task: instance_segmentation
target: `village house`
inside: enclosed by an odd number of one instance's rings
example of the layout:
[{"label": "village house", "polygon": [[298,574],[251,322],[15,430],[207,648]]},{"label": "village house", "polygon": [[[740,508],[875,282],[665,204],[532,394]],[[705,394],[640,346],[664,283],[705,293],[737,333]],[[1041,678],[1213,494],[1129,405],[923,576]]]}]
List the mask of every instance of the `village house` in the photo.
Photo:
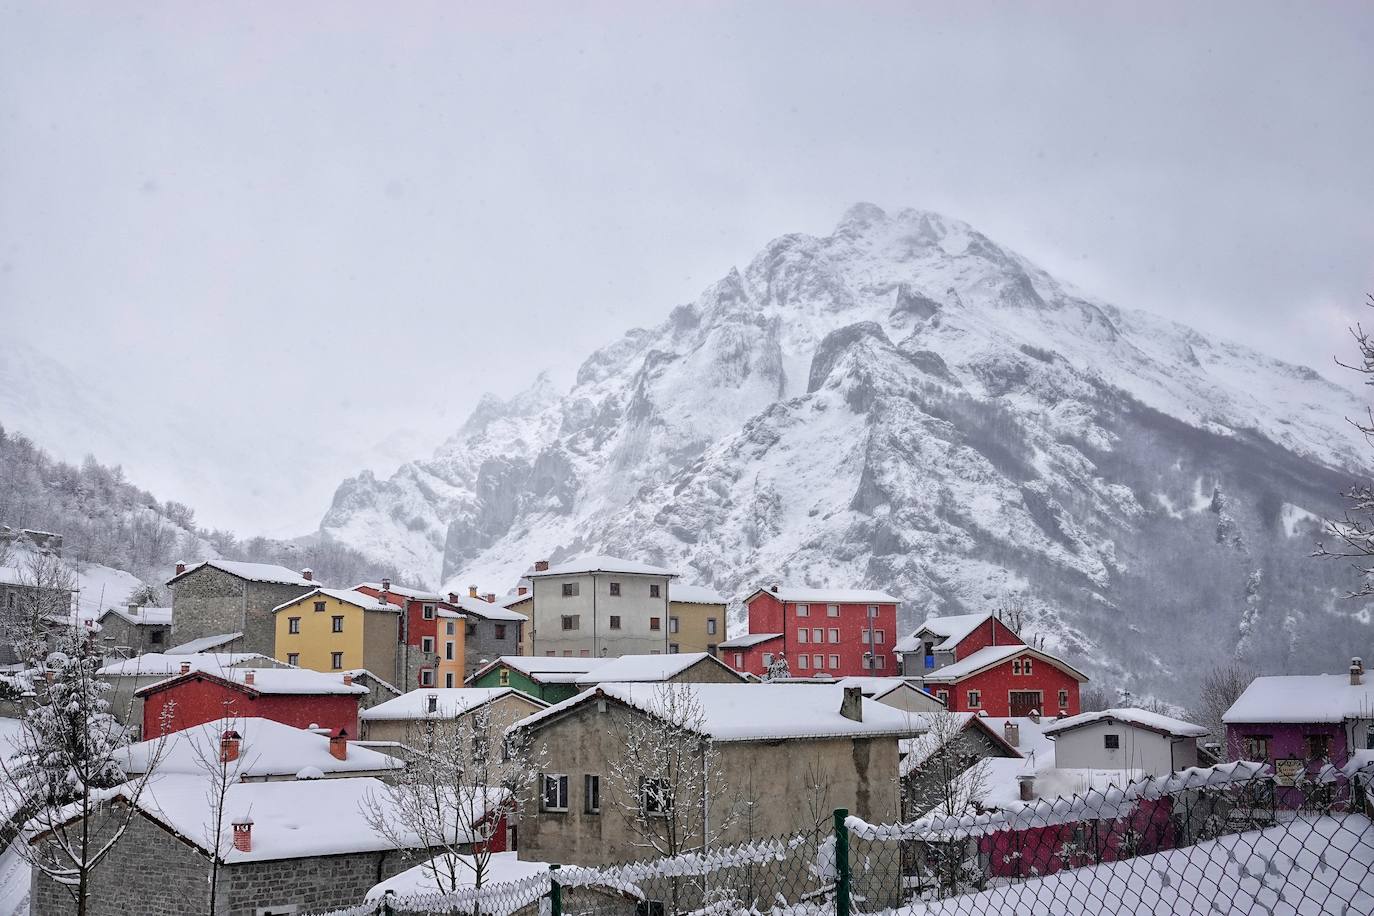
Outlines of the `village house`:
[{"label": "village house", "polygon": [[497,601],[494,593],[480,594],[476,586],[470,586],[466,596],[451,592],[448,597],[450,604],[464,615],[464,673],[457,677],[455,686],[463,683],[464,679],[491,661],[504,655],[521,655],[527,618],[523,613],[502,607]]},{"label": "village house", "polygon": [[874,677],[854,676],[835,679],[824,677],[799,678],[794,676],[771,681],[771,683],[790,684],[834,684],[841,687],[859,687],[864,697],[907,712],[921,713],[945,711],[943,704],[916,684],[901,677]]},{"label": "village house", "polygon": [[184,563],[176,563],[176,574],[166,584],[172,591],[173,620],[171,640],[178,644],[208,637],[234,633],[242,634],[241,651],[252,651],[275,657],[275,623],[273,609],[320,586],[309,569],[298,572],[272,564],[238,562],[215,559],[188,566]]},{"label": "village house", "polygon": [[454,604],[438,593],[393,584],[389,578],[377,582],[362,583],[354,587],[354,591],[391,603],[401,609],[398,668],[393,680],[406,689],[437,686],[454,687],[462,683],[466,669],[466,630],[464,617]]},{"label": "village house", "polygon": [[[724,785],[711,787],[708,816],[720,824],[752,781],[767,787],[750,826],[755,835],[785,835],[816,826],[802,823],[802,800],[781,787],[808,786],[807,772],[825,773],[823,808],[847,807],[853,814],[874,822],[890,823],[897,815],[898,740],[921,731],[905,713],[862,698],[858,690],[825,685],[688,684],[670,688],[687,692],[700,712],[699,736],[717,748]],[[522,812],[520,857],[583,866],[638,860],[644,853],[629,815],[614,798],[610,775],[625,753],[624,732],[662,708],[664,685],[604,683],[523,720],[515,728],[545,753],[539,810]],[[745,824],[735,821],[720,837],[722,845],[745,839]]]},{"label": "village house", "polygon": [[528,655],[532,654],[530,639],[532,631],[533,607],[533,591],[527,580],[522,579],[513,592],[496,601],[501,607],[509,611],[520,613],[525,620],[521,630],[521,647],[517,654]]},{"label": "village house", "polygon": [[575,683],[578,689],[584,690],[601,683],[713,683],[736,684],[745,682],[744,676],[705,651],[672,655],[628,655],[604,660],[576,678]]},{"label": "village house", "polygon": [[71,626],[74,592],[71,588],[35,585],[31,576],[23,569],[11,566],[0,566],[0,666],[21,662],[10,637],[21,630],[20,621],[25,619],[58,618],[67,626]]},{"label": "village house", "polygon": [[155,763],[157,775],[174,773],[206,776],[206,768],[223,764],[228,780],[250,782],[358,776],[388,777],[404,767],[404,763],[392,756],[359,746],[344,735],[326,733],[326,729],[301,729],[269,719],[251,716],[218,719],[129,746],[117,754],[121,768],[130,775],[146,774],[150,762]]},{"label": "village house", "polygon": [[419,744],[425,728],[459,723],[480,712],[489,715],[493,723],[500,726],[500,730],[550,705],[513,688],[468,688],[420,688],[360,713],[360,722],[365,740],[372,742],[394,742],[413,747]]},{"label": "village house", "polygon": [[[989,725],[986,718],[972,713],[937,713],[918,714],[927,731],[917,736],[902,740],[899,745],[899,775],[902,781],[903,820],[913,820],[949,798],[948,786],[951,772],[962,774],[982,760],[995,759],[1022,760],[1021,751],[1007,739],[1019,740],[1019,726],[1014,723],[1006,730]],[[935,761],[937,753],[943,756]]]},{"label": "village house", "polygon": [[161,653],[169,646],[173,610],[169,607],[142,607],[131,605],[126,608],[110,608],[97,618],[102,648],[108,654],[130,657],[152,652]]},{"label": "village house", "polygon": [[896,613],[900,600],[883,592],[871,590],[775,586],[757,589],[745,600],[748,616],[748,635],[718,644],[726,662],[741,671],[765,677],[778,660],[785,659],[790,675],[802,677],[824,674],[834,677],[899,673],[894,647],[897,639]]},{"label": "village house", "polygon": [[1163,776],[1198,765],[1198,740],[1209,733],[1206,728],[1175,718],[1137,708],[1116,708],[1101,711],[1084,713],[1054,721],[1043,729],[1043,734],[1054,740],[1056,765],[1065,768],[1130,771],[1149,776]]},{"label": "village house", "polygon": [[284,603],[273,610],[276,626],[275,657],[289,665],[318,671],[339,672],[361,668],[384,673],[389,680],[398,680],[401,609],[386,600],[351,590],[317,588]]},{"label": "village house", "polygon": [[321,728],[346,731],[348,736],[358,736],[358,706],[368,688],[353,682],[351,674],[329,674],[305,669],[229,668],[218,672],[187,670],[136,691],[135,696],[143,700],[142,737],[149,738],[230,716],[260,716],[300,728]]},{"label": "village house", "polygon": [[374,707],[402,695],[401,691],[392,683],[378,676],[367,669],[354,669],[343,673],[351,675],[353,683],[368,688],[368,693],[360,700],[360,710]]},{"label": "village house", "polygon": [[604,659],[531,656],[500,656],[480,668],[468,679],[466,686],[485,688],[512,687],[546,703],[557,703],[577,693],[577,678],[603,663]]},{"label": "village house", "polygon": [[281,666],[276,660],[254,653],[225,653],[221,652],[174,656],[164,653],[149,653],[107,664],[97,671],[97,675],[111,686],[106,698],[110,706],[110,712],[122,723],[137,726],[143,722],[143,700],[137,693],[142,689],[177,675],[191,671],[205,671],[216,673],[238,667],[269,668]]},{"label": "village house", "polygon": [[[215,818],[203,775],[174,773],[151,778],[140,795],[127,786],[107,791],[112,801],[95,814],[89,829],[97,839],[108,831],[110,809],[133,804],[138,810],[123,838],[94,871],[88,916],[124,916],[134,910],[142,916],[203,916],[210,912],[208,879],[212,858],[219,861],[215,911],[226,916],[272,916],[328,910],[357,904],[375,883],[409,868],[416,856],[433,855],[434,844],[417,836],[394,838],[380,832],[367,820],[370,801],[390,799],[383,781],[365,777],[231,783],[224,800],[225,828],[216,835]],[[76,913],[70,893],[34,868],[31,912],[37,916],[64,916]],[[42,832],[30,840],[37,845],[48,840]],[[462,842],[463,835],[448,836],[449,842]]]},{"label": "village house", "polygon": [[726,638],[727,600],[711,588],[672,581],[669,585],[669,653],[686,653],[705,652],[716,656],[720,642]]},{"label": "village house", "polygon": [[171,655],[190,655],[206,653],[240,653],[245,651],[243,635],[240,631],[220,634],[214,634],[180,643],[167,649],[164,654]]},{"label": "village house", "polygon": [[673,641],[669,628],[669,584],[679,573],[649,564],[607,556],[589,556],[552,565],[540,560],[526,577],[533,583],[531,655],[595,658],[634,654],[667,653]]}]

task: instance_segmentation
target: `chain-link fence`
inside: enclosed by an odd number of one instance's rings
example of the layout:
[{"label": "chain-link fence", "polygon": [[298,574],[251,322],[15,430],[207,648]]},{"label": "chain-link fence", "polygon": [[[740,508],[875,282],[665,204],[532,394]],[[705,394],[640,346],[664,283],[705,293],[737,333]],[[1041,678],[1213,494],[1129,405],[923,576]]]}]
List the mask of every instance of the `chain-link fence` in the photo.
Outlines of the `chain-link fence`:
[{"label": "chain-link fence", "polygon": [[1259,764],[1230,764],[1062,798],[1033,800],[995,812],[952,816],[934,813],[907,824],[874,825],[837,810],[834,832],[762,840],[692,855],[599,868],[559,867],[516,881],[426,897],[388,898],[329,916],[464,914],[474,916],[851,916],[874,913],[1045,916],[1266,914],[1270,916],[1374,916],[1374,829],[1364,791],[1355,780],[1334,781],[1300,808],[1285,807],[1271,770]]}]

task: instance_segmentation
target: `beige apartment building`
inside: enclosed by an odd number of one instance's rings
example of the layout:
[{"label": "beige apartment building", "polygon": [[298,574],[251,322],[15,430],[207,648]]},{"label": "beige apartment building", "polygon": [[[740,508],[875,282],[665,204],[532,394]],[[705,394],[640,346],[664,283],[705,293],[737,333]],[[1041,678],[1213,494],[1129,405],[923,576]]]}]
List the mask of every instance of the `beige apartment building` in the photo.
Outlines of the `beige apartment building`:
[{"label": "beige apartment building", "polygon": [[552,565],[541,560],[527,577],[532,584],[530,654],[536,656],[600,658],[637,654],[665,654],[671,651],[669,583],[679,574],[667,569],[615,557],[595,556]]}]

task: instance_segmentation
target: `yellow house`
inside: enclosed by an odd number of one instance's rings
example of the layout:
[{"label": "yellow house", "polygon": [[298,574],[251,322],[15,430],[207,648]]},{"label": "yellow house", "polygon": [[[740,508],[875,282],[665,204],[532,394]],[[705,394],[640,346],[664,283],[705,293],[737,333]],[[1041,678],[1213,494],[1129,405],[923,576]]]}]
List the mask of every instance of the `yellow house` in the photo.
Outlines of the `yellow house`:
[{"label": "yellow house", "polygon": [[688,653],[707,652],[713,656],[717,654],[717,644],[725,640],[727,601],[713,590],[705,587],[672,582],[669,586],[669,653]]},{"label": "yellow house", "polygon": [[274,609],[275,623],[275,656],[279,661],[319,671],[344,671],[365,668],[378,676],[393,682],[397,679],[399,641],[400,607],[357,591],[317,588]]}]

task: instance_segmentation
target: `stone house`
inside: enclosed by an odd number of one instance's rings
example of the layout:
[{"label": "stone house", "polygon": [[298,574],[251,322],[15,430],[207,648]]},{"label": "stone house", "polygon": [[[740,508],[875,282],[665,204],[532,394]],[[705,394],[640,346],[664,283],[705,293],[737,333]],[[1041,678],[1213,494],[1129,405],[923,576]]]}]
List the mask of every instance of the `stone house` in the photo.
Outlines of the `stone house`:
[{"label": "stone house", "polygon": [[[965,771],[982,760],[995,759],[1022,760],[1022,752],[1008,740],[1008,736],[1019,743],[1019,726],[1015,723],[1005,730],[992,728],[984,718],[971,713],[937,713],[921,714],[919,720],[928,727],[922,735],[901,741],[900,775],[902,782],[903,820],[913,820],[930,810],[934,802],[946,796],[951,777]],[[936,720],[945,718],[946,725]]]},{"label": "stone house", "polygon": [[589,556],[553,565],[540,560],[526,577],[532,582],[533,604],[531,655],[598,658],[632,654],[669,653],[673,640],[669,628],[669,584],[679,573],[645,563],[606,556]]},{"label": "stone house", "polygon": [[479,595],[476,587],[470,586],[466,596],[451,592],[448,596],[449,605],[465,618],[462,622],[465,635],[464,648],[464,677],[458,679],[460,683],[480,668],[499,657],[523,654],[522,646],[525,641],[525,629],[529,621],[523,613],[505,608],[497,601],[494,593]]},{"label": "stone house", "polygon": [[19,621],[41,618],[61,619],[66,626],[70,626],[73,604],[73,589],[36,586],[28,574],[18,567],[0,566],[0,665],[14,664],[20,661],[14,646],[5,636],[17,631]]},{"label": "stone house", "polygon": [[526,620],[522,628],[522,637],[520,651],[516,654],[527,655],[532,655],[532,647],[530,641],[532,631],[533,605],[533,592],[528,580],[522,579],[513,592],[497,600],[498,604],[507,610],[520,613]]},{"label": "stone house", "polygon": [[112,687],[107,695],[111,713],[124,724],[140,726],[143,721],[144,703],[138,692],[142,689],[188,671],[204,671],[219,673],[229,669],[245,667],[258,668],[280,666],[275,660],[253,653],[238,653],[218,652],[175,656],[163,653],[149,653],[105,665],[96,674]]},{"label": "stone house", "polygon": [[230,633],[242,633],[241,649],[275,657],[275,621],[272,611],[284,603],[318,587],[310,570],[293,571],[277,565],[219,560],[215,559],[190,566],[178,562],[175,576],[166,583],[173,593],[172,642],[179,643]]},{"label": "stone house", "polygon": [[862,698],[858,690],[825,685],[686,684],[669,689],[662,685],[604,683],[523,720],[515,728],[530,737],[545,753],[541,800],[536,810],[521,812],[520,857],[586,866],[634,861],[644,855],[629,813],[615,802],[610,773],[625,751],[624,731],[637,726],[635,720],[660,715],[664,689],[686,691],[700,710],[700,737],[717,748],[723,784],[711,790],[709,819],[722,824],[750,785],[766,787],[751,824],[736,820],[719,840],[723,845],[744,840],[748,828],[756,837],[792,834],[816,826],[805,823],[799,787],[808,785],[807,773],[826,773],[824,808],[846,807],[854,814],[875,823],[891,823],[898,815],[898,740],[918,733],[922,727],[902,712]]},{"label": "stone house", "polygon": [[136,691],[135,696],[144,701],[141,735],[147,738],[223,718],[226,714],[240,717],[260,716],[300,728],[320,727],[357,736],[359,703],[369,688],[353,682],[351,674],[331,674],[304,669],[233,667],[216,672],[188,670]]},{"label": "stone house", "polygon": [[359,716],[364,740],[372,742],[387,741],[416,746],[416,730],[430,723],[456,723],[483,710],[490,712],[494,722],[510,725],[523,718],[545,708],[548,704],[513,688],[469,688],[445,688],[417,689],[361,712]]},{"label": "stone house", "polygon": [[1135,708],[1120,708],[1086,713],[1053,721],[1042,732],[1054,741],[1056,765],[1065,768],[1135,771],[1148,776],[1163,776],[1198,765],[1198,739],[1209,734],[1206,728],[1175,718]]},{"label": "stone house", "polygon": [[577,679],[606,661],[587,657],[500,656],[475,671],[465,684],[470,687],[494,688],[512,687],[546,703],[556,703],[578,693]]},{"label": "stone house", "polygon": [[713,589],[703,586],[682,584],[672,580],[669,584],[669,653],[681,652],[688,653],[706,652],[712,655],[717,654],[719,644],[726,638],[727,600]]},{"label": "stone house", "polygon": [[466,675],[466,629],[463,616],[444,595],[410,587],[394,585],[389,578],[380,581],[360,583],[353,590],[395,605],[401,611],[398,668],[393,680],[405,691],[417,687],[460,686]]},{"label": "stone house", "polygon": [[107,655],[118,655],[126,658],[149,653],[162,653],[169,647],[172,619],[172,608],[140,607],[131,605],[126,608],[109,608],[98,619],[100,644]]},{"label": "stone house", "polygon": [[710,654],[703,652],[663,655],[628,655],[604,660],[585,673],[577,676],[574,682],[580,691],[602,683],[706,683],[737,684],[746,682],[744,676]]},{"label": "stone house", "polygon": [[[92,834],[99,838],[110,829],[109,808],[134,804],[138,808],[124,837],[96,869],[88,916],[126,916],[136,900],[139,916],[197,916],[209,913],[209,876],[212,857],[220,861],[215,910],[224,916],[277,916],[342,908],[359,902],[373,885],[408,868],[417,858],[433,855],[432,847],[417,837],[399,844],[372,828],[363,810],[369,799],[387,799],[385,783],[366,777],[234,783],[224,800],[228,823],[218,836],[209,825],[214,823],[203,775],[170,774],[152,778],[137,798],[129,788],[111,790],[111,804],[93,816]],[[62,916],[76,912],[69,893],[35,868],[30,912],[36,916]],[[31,842],[41,845],[47,836],[39,833]]]}]

